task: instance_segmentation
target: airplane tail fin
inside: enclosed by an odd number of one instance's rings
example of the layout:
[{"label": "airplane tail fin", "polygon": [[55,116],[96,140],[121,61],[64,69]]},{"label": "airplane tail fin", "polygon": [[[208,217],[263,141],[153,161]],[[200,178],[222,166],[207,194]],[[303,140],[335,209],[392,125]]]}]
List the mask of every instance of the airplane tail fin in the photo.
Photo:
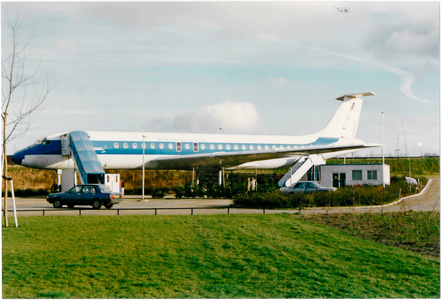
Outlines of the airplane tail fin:
[{"label": "airplane tail fin", "polygon": [[355,138],[357,132],[361,110],[362,109],[363,99],[360,97],[367,96],[371,96],[376,94],[370,92],[366,92],[366,93],[348,94],[335,99],[337,100],[344,101],[331,119],[324,130],[320,132],[320,135],[326,137],[351,138]]}]

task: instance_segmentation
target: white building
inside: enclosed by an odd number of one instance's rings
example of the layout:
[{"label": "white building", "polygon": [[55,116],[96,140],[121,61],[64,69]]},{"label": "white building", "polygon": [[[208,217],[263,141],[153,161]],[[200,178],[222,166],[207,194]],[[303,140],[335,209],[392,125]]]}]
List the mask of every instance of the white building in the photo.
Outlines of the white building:
[{"label": "white building", "polygon": [[321,172],[321,185],[331,187],[340,187],[366,184],[373,185],[383,185],[383,177],[385,185],[390,185],[390,166],[386,164],[332,164],[330,165],[324,165],[320,166]]}]

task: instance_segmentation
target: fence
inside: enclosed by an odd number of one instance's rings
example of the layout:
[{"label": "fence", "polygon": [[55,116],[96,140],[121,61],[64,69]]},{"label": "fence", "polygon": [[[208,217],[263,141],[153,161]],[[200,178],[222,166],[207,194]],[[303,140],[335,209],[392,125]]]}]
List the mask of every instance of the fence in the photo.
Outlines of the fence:
[{"label": "fence", "polygon": [[[268,209],[262,208],[235,208],[224,206],[226,207],[215,206],[217,207],[200,207],[170,208],[123,208],[101,209],[97,210],[92,208],[79,208],[65,209],[61,208],[57,209],[53,208],[43,209],[18,209],[16,213],[25,212],[42,212],[42,215],[45,217],[47,212],[56,213],[50,215],[60,215],[56,212],[73,212],[78,211],[78,215],[81,216],[83,211],[93,212],[95,216],[96,215],[101,213],[107,215],[105,212],[116,212],[116,215],[119,216],[121,211],[154,211],[156,216],[158,215],[158,211],[162,210],[166,211],[175,210],[189,210],[191,215],[193,215],[195,210],[226,210],[227,214],[230,214],[230,210],[241,211],[245,212],[254,211],[257,213],[261,211],[264,215]],[[297,212],[294,209],[293,212]]]}]

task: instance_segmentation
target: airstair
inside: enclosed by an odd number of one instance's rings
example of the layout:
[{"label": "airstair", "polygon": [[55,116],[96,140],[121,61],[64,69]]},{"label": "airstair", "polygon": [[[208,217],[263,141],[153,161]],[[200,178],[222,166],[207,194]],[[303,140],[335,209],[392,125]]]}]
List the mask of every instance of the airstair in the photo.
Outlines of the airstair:
[{"label": "airstair", "polygon": [[62,152],[68,152],[68,148],[70,148],[80,179],[82,184],[93,183],[99,183],[104,184],[105,180],[105,172],[96,154],[96,152],[90,139],[87,133],[82,131],[75,131],[69,133],[62,142]]},{"label": "airstair", "polygon": [[299,159],[296,162],[282,178],[277,184],[281,187],[286,186],[288,187],[293,185],[299,181],[313,166],[321,165],[325,164],[325,161],[321,155],[311,155],[307,156],[303,156]]}]

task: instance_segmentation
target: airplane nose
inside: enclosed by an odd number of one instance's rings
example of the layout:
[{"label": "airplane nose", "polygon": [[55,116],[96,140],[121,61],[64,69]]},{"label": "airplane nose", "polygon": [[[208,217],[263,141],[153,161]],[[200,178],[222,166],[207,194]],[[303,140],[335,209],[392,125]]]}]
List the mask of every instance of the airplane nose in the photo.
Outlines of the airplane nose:
[{"label": "airplane nose", "polygon": [[22,160],[24,159],[24,151],[19,151],[14,154],[13,153],[12,159],[15,164],[20,165],[22,164]]}]

